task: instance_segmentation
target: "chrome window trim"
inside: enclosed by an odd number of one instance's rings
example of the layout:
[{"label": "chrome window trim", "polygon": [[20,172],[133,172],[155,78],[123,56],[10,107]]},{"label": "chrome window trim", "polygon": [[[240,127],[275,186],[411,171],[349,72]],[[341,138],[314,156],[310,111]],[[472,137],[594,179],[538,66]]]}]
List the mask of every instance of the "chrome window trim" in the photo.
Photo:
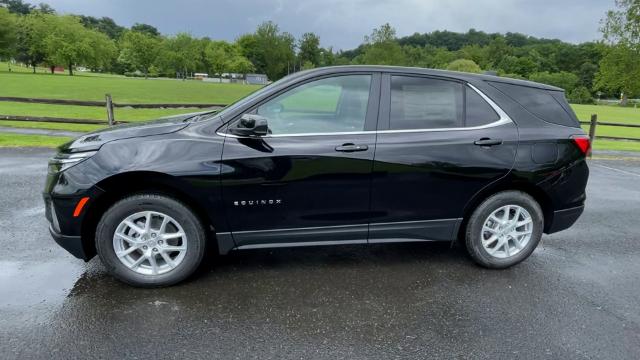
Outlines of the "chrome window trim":
[{"label": "chrome window trim", "polygon": [[[382,130],[359,131],[347,132],[335,132],[313,133],[273,134],[260,137],[261,138],[299,137],[310,136],[350,135],[375,134],[414,133],[453,131],[461,131],[478,130],[496,127],[511,123],[513,123],[512,119],[492,100],[477,88],[467,82],[466,85],[480,95],[493,109],[499,115],[500,119],[494,122],[484,125],[469,127],[443,128],[423,129]],[[217,132],[217,135],[234,138],[249,138],[245,137],[221,132]]]}]

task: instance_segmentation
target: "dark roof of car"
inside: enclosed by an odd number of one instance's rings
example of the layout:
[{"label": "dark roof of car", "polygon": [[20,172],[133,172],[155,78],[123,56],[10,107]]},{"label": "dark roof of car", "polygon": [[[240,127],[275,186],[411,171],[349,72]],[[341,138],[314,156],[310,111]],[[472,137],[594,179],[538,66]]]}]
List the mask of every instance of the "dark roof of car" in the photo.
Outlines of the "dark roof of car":
[{"label": "dark roof of car", "polygon": [[510,78],[490,75],[460,72],[425,68],[393,66],[371,65],[349,65],[345,66],[334,66],[317,68],[296,73],[293,77],[315,74],[326,74],[355,71],[375,71],[397,73],[426,75],[446,77],[470,82],[483,81],[496,82],[516,85],[556,91],[564,91],[563,89],[548,85],[525,80],[514,79]]}]

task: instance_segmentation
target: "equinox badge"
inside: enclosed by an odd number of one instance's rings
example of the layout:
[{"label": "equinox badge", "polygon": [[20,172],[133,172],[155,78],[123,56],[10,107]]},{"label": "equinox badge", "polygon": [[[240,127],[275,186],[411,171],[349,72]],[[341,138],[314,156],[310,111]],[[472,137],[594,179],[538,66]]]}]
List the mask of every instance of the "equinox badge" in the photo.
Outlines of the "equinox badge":
[{"label": "equinox badge", "polygon": [[282,203],[282,199],[270,199],[268,200],[258,200],[234,201],[234,206],[251,206],[274,205],[278,205]]}]

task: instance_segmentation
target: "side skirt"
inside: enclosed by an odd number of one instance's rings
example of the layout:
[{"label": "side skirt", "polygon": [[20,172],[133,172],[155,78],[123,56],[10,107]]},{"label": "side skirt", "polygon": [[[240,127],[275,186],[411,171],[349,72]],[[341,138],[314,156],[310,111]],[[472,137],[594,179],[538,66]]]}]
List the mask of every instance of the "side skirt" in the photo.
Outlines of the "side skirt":
[{"label": "side skirt", "polygon": [[457,219],[450,219],[368,224],[303,228],[277,229],[218,233],[216,234],[219,252],[223,255],[233,250],[313,246],[346,245],[351,244],[371,244],[436,241],[451,241],[455,240],[462,218]]}]

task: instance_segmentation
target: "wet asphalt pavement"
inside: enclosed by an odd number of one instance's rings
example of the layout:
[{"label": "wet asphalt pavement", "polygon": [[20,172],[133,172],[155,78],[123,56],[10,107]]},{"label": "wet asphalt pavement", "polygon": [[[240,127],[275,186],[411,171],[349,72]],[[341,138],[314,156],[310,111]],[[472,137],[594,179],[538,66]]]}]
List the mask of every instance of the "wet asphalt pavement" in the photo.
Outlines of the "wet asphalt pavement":
[{"label": "wet asphalt pavement", "polygon": [[437,243],[303,248],[237,252],[225,257],[210,256],[198,275],[180,286],[154,290],[135,289],[109,278],[97,258],[87,263],[77,260],[56,245],[49,235],[40,196],[51,150],[22,150],[0,149],[0,358],[222,358],[226,359],[341,358],[474,358],[627,359],[640,357],[640,160],[592,160],[586,212],[572,229],[546,237],[530,259],[511,269],[499,271],[484,270],[474,265],[461,250]]}]

